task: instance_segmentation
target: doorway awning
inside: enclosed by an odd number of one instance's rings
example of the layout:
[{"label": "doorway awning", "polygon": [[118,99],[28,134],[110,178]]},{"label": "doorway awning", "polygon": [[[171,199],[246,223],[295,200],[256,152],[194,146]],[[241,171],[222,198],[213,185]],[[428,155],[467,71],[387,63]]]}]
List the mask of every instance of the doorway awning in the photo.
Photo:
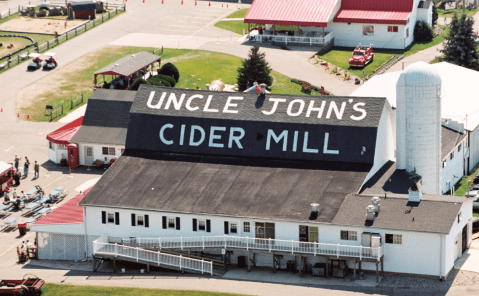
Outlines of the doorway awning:
[{"label": "doorway awning", "polygon": [[327,23],[333,19],[335,14],[339,8],[339,0],[290,0],[286,1],[268,0],[258,0],[254,1],[244,19],[245,23],[279,25],[290,26],[288,25],[321,27],[327,27]]},{"label": "doorway awning", "polygon": [[81,126],[83,121],[83,116],[81,116],[81,117],[73,121],[54,131],[47,135],[47,140],[57,144],[67,145],[71,143],[69,142],[72,137],[78,130]]}]

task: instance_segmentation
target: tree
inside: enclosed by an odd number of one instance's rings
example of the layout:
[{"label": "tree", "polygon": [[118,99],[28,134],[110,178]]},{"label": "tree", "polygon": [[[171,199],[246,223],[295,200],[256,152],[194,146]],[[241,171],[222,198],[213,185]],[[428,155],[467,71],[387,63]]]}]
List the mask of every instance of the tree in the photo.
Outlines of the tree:
[{"label": "tree", "polygon": [[464,13],[460,18],[454,15],[449,26],[450,30],[444,44],[444,49],[440,52],[444,54],[441,60],[471,69],[479,70],[479,56],[476,49],[478,45],[477,36],[473,30],[474,21],[472,17],[467,18]]},{"label": "tree", "polygon": [[161,74],[169,76],[174,78],[176,82],[178,82],[180,75],[180,74],[176,66],[173,64],[172,63],[168,62],[161,67],[159,73],[157,74]]},{"label": "tree", "polygon": [[260,53],[258,45],[254,45],[251,49],[248,55],[248,58],[242,61],[242,67],[237,69],[238,73],[237,81],[238,85],[239,91],[243,91],[246,90],[248,81],[254,82],[255,80],[258,84],[265,83],[269,88],[273,82],[273,78],[270,74],[272,70],[269,66],[268,62],[265,59],[265,53]]},{"label": "tree", "polygon": [[417,42],[431,42],[434,37],[433,29],[426,23],[423,21],[418,21],[415,26],[414,33],[414,40]]},{"label": "tree", "polygon": [[433,4],[432,15],[432,25],[433,27],[437,24],[438,16],[437,8],[435,4],[433,2],[432,6]]}]

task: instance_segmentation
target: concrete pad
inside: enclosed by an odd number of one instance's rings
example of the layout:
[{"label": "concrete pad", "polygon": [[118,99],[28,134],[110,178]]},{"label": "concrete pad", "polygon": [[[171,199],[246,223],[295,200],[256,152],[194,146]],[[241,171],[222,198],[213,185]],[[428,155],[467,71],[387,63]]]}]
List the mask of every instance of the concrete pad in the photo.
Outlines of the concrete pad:
[{"label": "concrete pad", "polygon": [[87,104],[84,105],[76,109],[72,112],[71,112],[66,116],[60,119],[59,122],[64,123],[68,123],[73,121],[82,116],[84,116],[86,110]]},{"label": "concrete pad", "polygon": [[471,244],[471,246],[461,257],[457,259],[454,265],[454,268],[462,270],[465,270],[479,273],[479,242],[474,242],[476,243]]},{"label": "concrete pad", "polygon": [[[109,43],[109,45],[126,46],[130,46],[133,44],[140,47],[150,47],[159,48],[163,47],[170,48],[195,49],[203,45],[212,40],[212,38],[204,37],[192,37],[181,35],[154,34],[142,33],[132,33],[125,36],[114,41]],[[177,29],[180,31],[185,31],[183,30]]]},{"label": "concrete pad", "polygon": [[75,191],[80,192],[80,191],[84,191],[89,188],[94,186],[98,181],[100,178],[99,176],[98,178],[94,178],[85,182],[79,186],[75,188]]}]

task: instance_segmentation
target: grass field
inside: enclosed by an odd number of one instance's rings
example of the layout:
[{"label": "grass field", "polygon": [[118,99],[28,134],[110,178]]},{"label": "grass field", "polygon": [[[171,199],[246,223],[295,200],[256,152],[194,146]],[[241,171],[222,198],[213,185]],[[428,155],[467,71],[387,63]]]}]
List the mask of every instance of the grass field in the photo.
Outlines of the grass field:
[{"label": "grass field", "polygon": [[[0,49],[0,57],[12,53],[17,50],[27,45],[31,44],[31,41],[25,38],[17,37],[0,37],[0,43],[3,43],[3,45]],[[6,47],[11,44],[15,45],[14,46],[13,48],[9,49]],[[2,34],[0,34],[0,35],[4,35]]]},{"label": "grass field", "polygon": [[238,10],[235,12],[234,12],[227,17],[228,18],[244,18],[247,13],[249,9],[247,7],[246,9],[242,9]]},{"label": "grass field", "polygon": [[[43,112],[46,104],[57,107],[62,105],[63,100],[65,116],[70,110],[70,98],[77,96],[82,89],[86,100],[92,92],[87,91],[93,83],[93,73],[111,63],[127,55],[142,51],[152,52],[152,48],[130,47],[108,47],[85,56],[88,61],[88,67],[61,74],[62,81],[54,88],[38,95],[36,99],[32,99],[32,104],[19,110],[20,114],[29,114],[32,121],[49,121],[50,117],[44,116]],[[215,79],[220,79],[227,84],[236,84],[237,69],[241,64],[241,58],[226,54],[214,52],[182,49],[165,49],[161,55],[163,64],[170,62],[176,65],[180,73],[180,77],[176,87],[194,89],[199,88],[206,89],[206,85]],[[300,85],[290,82],[291,78],[272,70],[274,81],[271,92],[281,94],[302,94]],[[102,84],[102,76],[98,76],[97,84]],[[111,81],[111,77],[106,77],[107,82]],[[313,92],[313,96],[320,94]],[[61,118],[57,117],[55,121]]]},{"label": "grass field", "polygon": [[211,292],[187,290],[171,290],[155,289],[133,288],[112,287],[90,286],[62,285],[54,284],[45,284],[42,289],[43,293],[42,296],[80,296],[103,295],[116,296],[133,295],[150,296],[156,295],[169,296],[231,296],[242,295],[240,294],[236,294],[215,292]]}]

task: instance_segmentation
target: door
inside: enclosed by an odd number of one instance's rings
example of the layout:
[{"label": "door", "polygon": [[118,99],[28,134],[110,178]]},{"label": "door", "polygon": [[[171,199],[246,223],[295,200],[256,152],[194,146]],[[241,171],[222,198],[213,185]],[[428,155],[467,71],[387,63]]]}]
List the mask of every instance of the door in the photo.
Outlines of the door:
[{"label": "door", "polygon": [[93,148],[94,147],[85,146],[85,165],[89,166],[90,164],[91,166],[94,161]]},{"label": "door", "polygon": [[[275,224],[273,223],[256,222],[255,225],[255,238],[262,239],[267,239],[272,238],[270,239],[275,239]],[[257,243],[261,243],[261,240],[257,240],[256,244]]]},{"label": "door", "polygon": [[309,228],[308,226],[300,225],[299,226],[299,241],[302,242],[308,242],[308,234]]},{"label": "door", "polygon": [[466,224],[463,229],[462,234],[462,252],[460,253],[464,253],[467,247],[467,229],[468,225]]}]

